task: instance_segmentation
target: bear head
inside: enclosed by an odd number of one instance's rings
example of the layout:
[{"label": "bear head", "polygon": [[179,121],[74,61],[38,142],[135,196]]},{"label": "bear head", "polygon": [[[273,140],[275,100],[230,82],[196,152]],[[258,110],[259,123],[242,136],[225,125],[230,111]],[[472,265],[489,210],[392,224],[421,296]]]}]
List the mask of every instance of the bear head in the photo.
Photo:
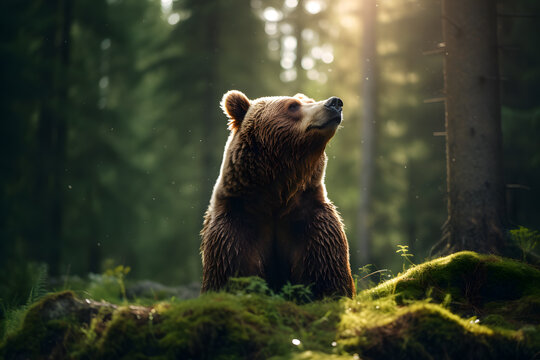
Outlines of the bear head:
[{"label": "bear head", "polygon": [[326,100],[318,102],[302,94],[298,94],[292,97],[265,97],[250,101],[241,91],[231,90],[224,95],[221,103],[222,109],[229,119],[229,129],[234,133],[239,133],[241,138],[248,136],[259,143],[275,152],[278,148],[299,151],[296,147],[304,147],[309,144],[319,144],[318,148],[323,148],[335,132],[342,120],[342,100],[336,97],[332,97]]},{"label": "bear head", "polygon": [[[241,182],[245,187],[264,186],[270,183],[283,185],[279,191],[293,192],[306,185],[314,175],[319,178],[323,175],[326,159],[324,152],[325,146],[335,133],[342,120],[342,100],[336,97],[317,102],[301,93],[291,97],[267,97],[251,100],[240,91],[232,90],[224,95],[221,104],[222,109],[229,119],[228,125],[231,132],[227,143],[222,170],[230,184],[237,188]],[[290,195],[280,194],[288,198]]]}]

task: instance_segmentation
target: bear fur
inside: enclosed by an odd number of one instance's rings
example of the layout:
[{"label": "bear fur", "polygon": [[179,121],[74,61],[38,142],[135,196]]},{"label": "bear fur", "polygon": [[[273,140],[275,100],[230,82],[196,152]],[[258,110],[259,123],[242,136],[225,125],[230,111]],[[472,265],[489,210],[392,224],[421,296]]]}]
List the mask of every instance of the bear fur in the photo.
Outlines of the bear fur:
[{"label": "bear fur", "polygon": [[291,97],[265,97],[250,101],[242,92],[232,90],[224,94],[221,105],[229,120],[230,133],[226,146],[220,172],[204,220],[201,249],[203,266],[202,292],[222,289],[229,277],[258,276],[266,280],[272,290],[278,291],[287,283],[309,285],[315,298],[327,296],[353,296],[355,291],[350,269],[348,244],[341,219],[334,206],[327,197],[324,181],[324,176],[327,160],[325,146],[335,133],[342,119],[342,101],[335,96],[325,101],[317,102],[301,94]]}]

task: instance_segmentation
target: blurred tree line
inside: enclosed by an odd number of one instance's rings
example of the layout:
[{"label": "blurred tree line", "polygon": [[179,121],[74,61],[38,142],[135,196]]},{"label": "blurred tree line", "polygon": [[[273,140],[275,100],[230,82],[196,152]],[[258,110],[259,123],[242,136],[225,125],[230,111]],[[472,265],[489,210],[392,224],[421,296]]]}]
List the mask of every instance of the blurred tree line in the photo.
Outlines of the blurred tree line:
[{"label": "blurred tree line", "polygon": [[[200,280],[199,234],[202,220],[217,175],[227,134],[226,120],[218,105],[224,91],[238,88],[252,98],[269,95],[292,95],[300,91],[318,100],[337,94],[345,101],[345,125],[328,146],[329,163],[326,178],[329,195],[343,214],[350,242],[353,270],[362,265],[358,252],[357,210],[362,196],[360,185],[362,100],[361,93],[363,54],[361,0],[248,0],[226,1],[166,0],[26,1],[6,0],[0,5],[2,93],[0,208],[0,298],[23,297],[35,263],[47,263],[52,276],[102,272],[114,264],[130,265],[132,278],[148,278],[176,285]],[[401,261],[395,253],[397,244],[407,244],[416,256],[423,259],[441,235],[440,228],[446,218],[445,152],[444,137],[433,136],[444,130],[444,104],[424,100],[443,97],[442,57],[436,53],[442,40],[440,0],[382,0],[377,3],[377,67],[379,76],[372,201],[369,219],[372,243],[368,261],[379,267],[398,268]],[[535,45],[540,23],[525,15],[540,14],[540,4],[533,0],[499,0],[499,30],[505,171],[510,222],[533,228],[540,228],[540,166],[538,140],[540,133],[540,49]]]}]

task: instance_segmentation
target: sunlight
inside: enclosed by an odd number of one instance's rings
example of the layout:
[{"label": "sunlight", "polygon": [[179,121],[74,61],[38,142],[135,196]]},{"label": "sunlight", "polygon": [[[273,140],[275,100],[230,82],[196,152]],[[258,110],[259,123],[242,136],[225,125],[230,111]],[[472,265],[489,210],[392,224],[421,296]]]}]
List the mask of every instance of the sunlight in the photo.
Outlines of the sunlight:
[{"label": "sunlight", "polygon": [[314,69],[309,69],[306,73],[308,79],[314,81],[315,81],[319,80],[320,76],[318,71]]},{"label": "sunlight", "polygon": [[161,9],[164,14],[169,13],[171,10],[172,12],[172,4],[173,0],[161,0]]},{"label": "sunlight", "polygon": [[311,0],[306,2],[305,7],[306,11],[310,12],[309,13],[314,15],[317,14],[323,10],[323,4],[321,1],[317,0]]},{"label": "sunlight", "polygon": [[321,59],[324,63],[329,64],[333,62],[334,58],[332,45],[328,44],[324,44],[322,48],[322,52]]},{"label": "sunlight", "polygon": [[103,89],[107,88],[109,84],[109,78],[107,76],[103,76],[99,81],[99,87]]},{"label": "sunlight", "polygon": [[312,29],[307,28],[302,31],[302,39],[308,42],[312,42],[315,41],[318,36],[317,35]]},{"label": "sunlight", "polygon": [[272,36],[276,35],[278,31],[277,24],[278,23],[272,22],[266,22],[265,25],[265,33],[270,36]]},{"label": "sunlight", "polygon": [[322,48],[318,46],[314,46],[311,50],[311,55],[316,59],[321,59],[324,52],[323,52]]},{"label": "sunlight", "polygon": [[293,54],[286,54],[287,56],[284,55],[281,60],[280,63],[281,67],[284,69],[289,69],[293,68],[294,64],[294,60],[295,60],[293,56],[289,56]]},{"label": "sunlight", "polygon": [[108,50],[106,49],[110,48],[111,44],[111,40],[109,38],[105,38],[101,43],[100,46],[102,50]]},{"label": "sunlight", "polygon": [[293,8],[295,8],[298,4],[298,0],[285,0],[285,6],[292,9]]},{"label": "sunlight", "polygon": [[308,56],[306,56],[302,58],[301,65],[303,69],[308,70],[313,69],[314,65],[315,67],[315,62],[313,58]]},{"label": "sunlight", "polygon": [[396,42],[392,41],[380,41],[377,47],[377,50],[378,54],[382,55],[386,55],[397,52],[398,50],[398,46]]},{"label": "sunlight", "polygon": [[169,16],[167,20],[170,25],[174,25],[178,23],[180,19],[180,15],[178,13],[174,13],[170,15]]},{"label": "sunlight", "polygon": [[294,50],[296,49],[297,45],[297,39],[293,36],[292,36],[288,35],[290,36],[285,36],[283,39],[283,45],[284,49],[293,51]]},{"label": "sunlight", "polygon": [[[291,82],[297,79],[300,71],[304,72],[308,80],[324,83],[328,80],[328,73],[331,69],[322,70],[317,67],[333,63],[335,59],[333,46],[326,42],[328,37],[339,37],[339,29],[335,29],[327,18],[310,17],[319,14],[327,9],[327,2],[323,0],[305,0],[302,4],[297,0],[285,0],[280,7],[263,7],[258,0],[251,0],[252,7],[260,9],[257,14],[264,20],[264,31],[268,37],[267,47],[271,58],[278,59],[281,67],[284,71],[279,75],[282,82]],[[298,6],[302,6],[305,11],[304,16],[306,16],[304,23],[298,24],[294,14]]]},{"label": "sunlight", "polygon": [[272,7],[267,7],[263,12],[263,16],[266,21],[272,22],[276,22],[281,20],[283,16],[281,12],[276,9]]},{"label": "sunlight", "polygon": [[285,71],[283,71],[280,75],[280,79],[284,82],[289,82],[293,81],[297,78],[297,74],[296,69],[292,68],[294,69],[289,69]]},{"label": "sunlight", "polygon": [[293,30],[294,30],[291,24],[287,23],[282,23],[281,25],[280,23],[280,28],[279,28],[282,34],[288,35],[292,34]]}]

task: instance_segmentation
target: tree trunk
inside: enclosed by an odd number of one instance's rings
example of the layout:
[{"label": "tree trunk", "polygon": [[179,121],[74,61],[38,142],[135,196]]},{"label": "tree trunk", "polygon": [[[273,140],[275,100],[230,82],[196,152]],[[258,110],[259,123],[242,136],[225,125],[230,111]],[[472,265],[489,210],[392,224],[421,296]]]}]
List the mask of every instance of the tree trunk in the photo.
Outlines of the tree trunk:
[{"label": "tree trunk", "polygon": [[372,222],[370,214],[372,198],[374,170],[375,166],[374,160],[375,154],[377,99],[376,42],[376,0],[365,0],[363,4],[363,17],[362,21],[363,25],[363,78],[361,91],[363,98],[363,118],[360,137],[361,138],[362,160],[360,170],[360,201],[358,215],[358,259],[359,265],[366,264],[370,261],[371,255],[371,234]]},{"label": "tree trunk", "polygon": [[417,218],[419,213],[418,208],[417,192],[414,179],[415,171],[417,169],[415,161],[408,161],[406,172],[407,170],[407,182],[408,186],[407,195],[406,207],[404,211],[405,228],[407,241],[409,252],[412,254],[418,254],[417,243]]},{"label": "tree trunk", "polygon": [[72,19],[72,5],[71,0],[64,0],[49,4],[51,8],[46,14],[55,19],[49,28],[45,40],[43,51],[44,59],[50,66],[44,69],[43,80],[47,87],[42,98],[38,129],[38,146],[36,186],[39,224],[34,235],[33,244],[34,258],[48,263],[50,273],[55,276],[59,274],[60,259],[62,239],[63,181],[66,145],[66,130],[67,78],[67,69],[69,65],[70,41],[70,34]]},{"label": "tree trunk", "polygon": [[496,8],[496,2],[489,0],[443,0],[443,31],[446,47],[444,80],[446,93],[446,133],[448,212],[448,219],[443,227],[443,239],[433,248],[433,252],[446,254],[462,250],[472,250],[484,253],[501,253],[504,246],[506,216],[503,177],[502,172],[502,137],[501,133]]}]

